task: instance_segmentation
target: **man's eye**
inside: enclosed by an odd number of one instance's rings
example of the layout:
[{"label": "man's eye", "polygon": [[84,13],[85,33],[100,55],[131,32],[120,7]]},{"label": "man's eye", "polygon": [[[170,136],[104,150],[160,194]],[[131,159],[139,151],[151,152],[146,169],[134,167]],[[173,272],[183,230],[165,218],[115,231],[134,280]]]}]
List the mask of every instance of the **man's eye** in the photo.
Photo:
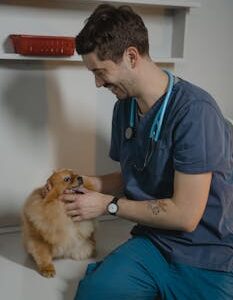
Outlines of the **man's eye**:
[{"label": "man's eye", "polygon": [[71,177],[69,176],[68,176],[64,178],[64,181],[67,182],[71,181]]}]

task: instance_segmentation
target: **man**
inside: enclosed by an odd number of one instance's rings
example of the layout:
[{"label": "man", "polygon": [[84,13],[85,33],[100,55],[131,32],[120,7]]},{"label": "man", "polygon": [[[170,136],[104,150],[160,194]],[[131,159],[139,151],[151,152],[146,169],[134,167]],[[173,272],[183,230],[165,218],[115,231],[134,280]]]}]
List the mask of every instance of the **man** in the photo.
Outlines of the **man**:
[{"label": "man", "polygon": [[[142,19],[128,7],[124,6],[118,8],[108,5],[100,5],[93,13],[76,39],[77,52],[81,55],[86,66],[95,76],[96,86],[108,88],[118,99],[114,107],[112,127],[112,139],[110,153],[112,159],[120,162],[121,172],[98,177],[89,177],[96,188],[96,192],[84,190],[84,194],[79,195],[68,192],[61,197],[66,204],[67,212],[75,222],[109,213],[138,223],[132,231],[132,238],[114,251],[100,263],[89,266],[85,278],[80,282],[75,300],[92,299],[112,300],[135,299],[154,299],[158,296],[162,299],[196,300],[205,299],[233,299],[233,186],[232,173],[233,167],[232,130],[213,98],[208,93],[186,81],[162,70],[154,64],[149,55],[148,33]],[[119,199],[113,196],[123,190],[125,196]]]}]

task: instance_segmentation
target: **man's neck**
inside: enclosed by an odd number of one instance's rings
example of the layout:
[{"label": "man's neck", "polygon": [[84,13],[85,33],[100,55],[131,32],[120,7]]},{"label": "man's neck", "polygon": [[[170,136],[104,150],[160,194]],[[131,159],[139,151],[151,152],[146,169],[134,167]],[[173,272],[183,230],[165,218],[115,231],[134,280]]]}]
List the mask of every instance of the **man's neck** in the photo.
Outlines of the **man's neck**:
[{"label": "man's neck", "polygon": [[145,114],[154,104],[161,96],[165,94],[168,84],[168,77],[166,73],[155,65],[152,61],[147,61],[140,65],[140,69],[138,72],[138,76],[137,93],[136,97],[138,105],[142,114]]}]

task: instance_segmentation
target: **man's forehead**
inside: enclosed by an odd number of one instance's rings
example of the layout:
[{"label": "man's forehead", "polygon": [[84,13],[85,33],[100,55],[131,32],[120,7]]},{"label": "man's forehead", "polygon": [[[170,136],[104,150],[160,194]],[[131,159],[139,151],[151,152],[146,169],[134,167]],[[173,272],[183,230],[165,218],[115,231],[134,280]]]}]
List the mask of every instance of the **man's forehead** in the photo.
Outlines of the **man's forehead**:
[{"label": "man's forehead", "polygon": [[104,61],[100,61],[97,56],[94,52],[90,53],[89,53],[82,56],[83,60],[84,63],[89,70],[93,71],[97,69],[103,68],[105,64]]},{"label": "man's forehead", "polygon": [[100,60],[97,56],[95,52],[91,52],[93,53],[89,53],[82,56],[84,64],[85,64],[87,68],[91,71],[95,71],[103,69],[108,69],[109,67],[113,67],[114,63],[113,61],[109,60]]}]

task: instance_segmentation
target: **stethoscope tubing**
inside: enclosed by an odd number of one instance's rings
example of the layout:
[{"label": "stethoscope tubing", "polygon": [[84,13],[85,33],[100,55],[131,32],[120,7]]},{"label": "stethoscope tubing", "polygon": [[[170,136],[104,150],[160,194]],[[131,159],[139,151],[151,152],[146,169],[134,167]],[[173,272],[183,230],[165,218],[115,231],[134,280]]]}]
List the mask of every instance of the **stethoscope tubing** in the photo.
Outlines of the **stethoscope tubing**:
[{"label": "stethoscope tubing", "polygon": [[[135,163],[134,165],[137,170],[142,172],[150,162],[152,155],[154,151],[155,141],[156,143],[159,139],[164,117],[171,95],[174,84],[174,77],[169,71],[165,71],[169,77],[169,81],[166,95],[164,101],[155,117],[150,130],[149,140],[149,146],[147,150],[143,165],[143,167],[138,167]],[[131,139],[133,136],[134,131],[135,133],[135,126],[136,104],[136,99],[132,98],[131,102],[130,113],[130,127],[127,128],[126,131],[125,135],[127,139]]]},{"label": "stethoscope tubing", "polygon": [[[164,101],[164,102],[155,118],[151,128],[150,134],[150,138],[152,138],[156,141],[158,141],[160,134],[163,121],[167,106],[170,99],[174,83],[174,77],[170,72],[166,71],[169,77],[169,81],[168,88]],[[155,128],[157,127],[157,129]],[[156,132],[155,130],[156,129]]]},{"label": "stethoscope tubing", "polygon": [[[174,76],[168,71],[164,71],[168,74],[169,80],[167,92],[163,103],[162,104],[160,109],[156,115],[152,124],[150,131],[149,138],[153,139],[154,141],[158,141],[160,134],[163,121],[167,106],[169,102],[174,84]],[[135,131],[135,125],[136,105],[136,99],[134,96],[131,100],[130,115],[130,124],[129,124],[132,131],[132,132]],[[130,136],[128,139],[132,138]]]}]

